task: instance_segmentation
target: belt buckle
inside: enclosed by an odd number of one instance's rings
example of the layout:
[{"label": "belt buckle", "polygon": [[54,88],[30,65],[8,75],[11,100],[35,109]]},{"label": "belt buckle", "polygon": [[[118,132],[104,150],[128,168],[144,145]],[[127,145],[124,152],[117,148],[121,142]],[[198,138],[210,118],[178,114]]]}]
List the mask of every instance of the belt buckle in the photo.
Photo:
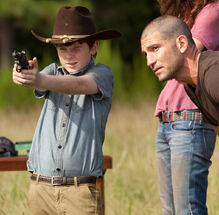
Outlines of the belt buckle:
[{"label": "belt buckle", "polygon": [[51,179],[51,185],[54,186],[59,186],[63,184],[59,183],[61,184],[55,183],[54,182],[54,178],[63,178],[60,176],[52,176]]}]

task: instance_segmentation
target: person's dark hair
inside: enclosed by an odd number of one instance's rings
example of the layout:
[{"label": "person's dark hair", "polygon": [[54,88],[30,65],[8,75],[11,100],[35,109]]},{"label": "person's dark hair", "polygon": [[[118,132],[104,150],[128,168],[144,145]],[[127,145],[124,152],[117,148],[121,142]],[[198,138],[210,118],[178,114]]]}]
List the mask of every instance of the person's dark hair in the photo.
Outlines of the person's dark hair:
[{"label": "person's dark hair", "polygon": [[161,38],[165,40],[169,40],[174,39],[181,35],[185,35],[187,37],[189,45],[191,46],[195,45],[191,32],[187,24],[181,19],[175,16],[167,15],[163,15],[153,20],[147,25],[143,31],[141,38],[142,41],[146,36],[155,32],[161,33],[160,34]]},{"label": "person's dark hair", "polygon": [[[90,48],[92,48],[93,44],[94,46],[95,41],[83,41],[87,43]],[[95,55],[94,55],[91,57],[96,58],[97,54],[97,53],[96,51]]]},{"label": "person's dark hair", "polygon": [[216,0],[157,0],[160,5],[160,11],[162,15],[171,15],[179,17],[183,19],[191,29],[192,25],[193,26],[195,18],[204,7],[208,4],[214,2],[218,1]]}]

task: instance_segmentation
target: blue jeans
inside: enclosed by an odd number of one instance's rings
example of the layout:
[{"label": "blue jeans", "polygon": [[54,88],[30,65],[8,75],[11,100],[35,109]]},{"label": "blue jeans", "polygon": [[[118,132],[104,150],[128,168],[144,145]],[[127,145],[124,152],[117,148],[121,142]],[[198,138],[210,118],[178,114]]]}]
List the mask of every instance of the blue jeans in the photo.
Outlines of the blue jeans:
[{"label": "blue jeans", "polygon": [[211,160],[210,160],[214,150],[216,138],[216,134],[209,124],[199,121],[175,121],[166,123],[160,122],[157,134],[156,147],[156,153],[158,174],[159,190],[162,207],[162,211],[163,215],[204,215],[208,214],[207,210],[206,201],[209,168],[211,165]]}]

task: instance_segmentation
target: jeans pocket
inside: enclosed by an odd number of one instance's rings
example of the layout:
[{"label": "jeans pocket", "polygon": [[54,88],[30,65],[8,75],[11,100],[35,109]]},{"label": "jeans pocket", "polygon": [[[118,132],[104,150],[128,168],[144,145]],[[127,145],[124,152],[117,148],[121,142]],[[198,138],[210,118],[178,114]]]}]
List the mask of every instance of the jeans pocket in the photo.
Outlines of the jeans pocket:
[{"label": "jeans pocket", "polygon": [[199,156],[204,158],[206,160],[210,161],[210,159],[214,151],[216,139],[216,135],[214,131],[209,124],[202,122],[204,123],[198,123],[197,121],[194,127],[194,133],[193,131],[194,136],[193,145],[194,149],[195,150],[193,151],[200,155]]},{"label": "jeans pocket", "polygon": [[173,132],[186,133],[192,133],[194,126],[194,121],[174,121],[176,122],[172,122],[171,125],[171,129]]},{"label": "jeans pocket", "polygon": [[215,147],[216,137],[215,131],[214,133],[212,129],[203,129],[203,143],[205,147],[205,155],[207,156],[206,158],[210,160],[214,151]]}]

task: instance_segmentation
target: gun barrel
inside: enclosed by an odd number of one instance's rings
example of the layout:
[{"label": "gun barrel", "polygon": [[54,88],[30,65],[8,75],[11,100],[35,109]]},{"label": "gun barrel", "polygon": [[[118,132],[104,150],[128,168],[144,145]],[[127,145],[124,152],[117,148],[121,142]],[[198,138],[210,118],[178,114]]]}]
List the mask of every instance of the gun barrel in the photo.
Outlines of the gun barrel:
[{"label": "gun barrel", "polygon": [[23,69],[28,69],[28,66],[29,64],[27,60],[25,51],[23,51],[19,52],[15,50],[12,54],[13,58],[14,56],[15,62],[16,64],[22,67],[21,68],[21,69],[18,70],[17,68],[18,73],[19,72]]}]

